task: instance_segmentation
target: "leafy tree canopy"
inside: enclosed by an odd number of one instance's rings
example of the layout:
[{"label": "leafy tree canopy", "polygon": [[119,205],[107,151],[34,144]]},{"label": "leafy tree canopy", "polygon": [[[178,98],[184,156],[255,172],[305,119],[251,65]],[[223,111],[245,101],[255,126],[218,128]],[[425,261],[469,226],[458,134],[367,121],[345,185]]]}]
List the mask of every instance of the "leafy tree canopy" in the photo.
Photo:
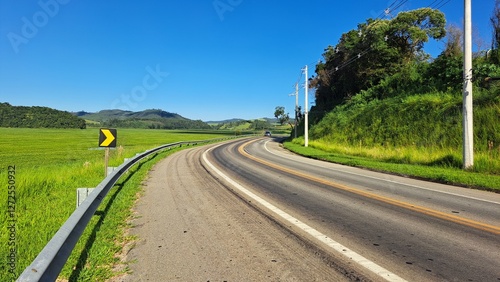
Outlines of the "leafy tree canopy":
[{"label": "leafy tree canopy", "polygon": [[311,86],[316,88],[316,106],[318,111],[327,111],[364,90],[378,84],[382,79],[400,71],[403,65],[418,61],[425,61],[428,57],[423,51],[424,44],[429,38],[440,39],[446,35],[444,14],[438,10],[426,8],[400,13],[392,20],[378,20],[370,19],[363,23],[359,24],[356,30],[352,30],[342,35],[337,45],[327,47],[323,56],[324,60],[316,65],[316,76],[311,81]]},{"label": "leafy tree canopy", "polygon": [[285,108],[281,106],[277,106],[275,109],[274,115],[278,120],[278,122],[282,125],[289,122],[290,118],[288,113],[285,113]]}]

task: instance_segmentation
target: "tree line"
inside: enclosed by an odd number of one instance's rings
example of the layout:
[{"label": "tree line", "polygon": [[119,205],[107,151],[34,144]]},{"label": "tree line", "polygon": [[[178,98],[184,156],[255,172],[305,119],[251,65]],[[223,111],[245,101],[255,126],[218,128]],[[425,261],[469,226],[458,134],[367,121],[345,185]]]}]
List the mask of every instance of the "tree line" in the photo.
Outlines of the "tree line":
[{"label": "tree line", "polygon": [[263,130],[272,128],[274,126],[269,122],[270,121],[265,119],[263,120],[255,119],[257,120],[240,120],[228,122],[220,123],[216,125],[212,125],[212,128],[218,130],[234,130],[235,128],[239,128],[245,130]]},{"label": "tree line", "polygon": [[8,103],[0,103],[0,127],[29,128],[73,128],[86,129],[86,123],[84,119],[75,116],[69,112],[56,110],[46,107],[32,106],[34,107],[20,106],[13,106]]}]

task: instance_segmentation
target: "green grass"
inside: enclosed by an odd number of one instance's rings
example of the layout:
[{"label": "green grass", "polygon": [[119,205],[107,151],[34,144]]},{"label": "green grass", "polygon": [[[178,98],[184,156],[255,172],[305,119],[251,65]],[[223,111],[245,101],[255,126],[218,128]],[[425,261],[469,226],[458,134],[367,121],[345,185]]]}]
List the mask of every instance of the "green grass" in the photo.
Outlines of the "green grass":
[{"label": "green grass", "polygon": [[[384,93],[374,94],[372,90],[362,92],[343,104],[336,107],[325,115],[319,122],[310,125],[310,148],[319,150],[314,153],[314,157],[380,170],[447,183],[498,191],[500,187],[500,93],[497,89],[484,89],[476,87],[474,93],[473,129],[474,149],[474,166],[467,171],[463,171],[462,148],[463,144],[462,109],[462,94],[458,92],[436,92],[416,94],[402,92],[383,99],[375,99]],[[298,138],[294,143],[303,144],[303,138]],[[303,128],[299,128],[299,132],[303,132]]]},{"label": "green grass", "polygon": [[[442,183],[457,185],[500,192],[500,175],[485,172],[465,171],[460,168],[461,158],[455,151],[432,150],[412,147],[408,148],[398,148],[355,146],[340,145],[333,143],[329,143],[319,140],[311,140],[307,148],[303,146],[304,142],[303,138],[298,138],[290,142],[285,142],[284,146],[288,149],[302,155],[317,159],[353,166],[418,178],[430,180]],[[478,165],[489,166],[491,165],[496,166],[500,159],[492,160],[489,155],[481,154],[475,158],[484,164]]]},{"label": "green grass", "polygon": [[[311,139],[333,144],[346,144],[351,147],[359,145],[370,148],[395,147],[426,148],[433,151],[446,150],[450,148],[454,150],[461,150],[462,144],[462,93],[427,93],[418,95],[400,96],[379,100],[371,100],[360,94],[344,104],[337,107],[325,115],[323,119],[316,124],[311,125],[310,134]],[[498,92],[481,90],[474,93],[474,143],[476,152],[488,154],[497,159],[500,157],[500,96]],[[500,167],[496,167],[489,172],[496,170],[500,175]],[[482,167],[475,167],[479,171]]]},{"label": "green grass", "polygon": [[154,155],[147,160],[143,161],[128,172],[110,191],[108,195],[101,204],[75,248],[61,274],[62,277],[68,277],[70,281],[103,281],[120,274],[125,273],[129,270],[127,265],[121,260],[122,252],[126,249],[125,245],[134,243],[135,237],[131,236],[126,233],[128,227],[128,222],[133,215],[131,209],[141,192],[141,182],[144,180],[152,166],[163,158],[181,149],[177,148]]},{"label": "green grass", "polygon": [[[3,188],[0,193],[0,220],[2,231],[0,235],[0,281],[10,281],[17,277],[31,262],[75,209],[76,196],[76,187],[94,187],[104,179],[104,151],[98,148],[98,129],[77,130],[67,129],[26,129],[0,128],[0,184]],[[75,281],[100,281],[112,275],[112,269],[117,262],[114,255],[129,238],[123,236],[124,225],[131,206],[140,188],[140,184],[152,164],[168,153],[166,152],[157,156],[150,161],[137,166],[142,169],[132,169],[110,192],[93,218],[64,269],[61,277]],[[117,149],[111,150],[109,166],[119,166],[124,159],[158,146],[179,141],[204,140],[221,137],[221,132],[118,129]],[[7,169],[9,165],[16,165],[16,229],[17,261],[16,276],[9,275],[7,261],[8,248],[7,215]]]}]

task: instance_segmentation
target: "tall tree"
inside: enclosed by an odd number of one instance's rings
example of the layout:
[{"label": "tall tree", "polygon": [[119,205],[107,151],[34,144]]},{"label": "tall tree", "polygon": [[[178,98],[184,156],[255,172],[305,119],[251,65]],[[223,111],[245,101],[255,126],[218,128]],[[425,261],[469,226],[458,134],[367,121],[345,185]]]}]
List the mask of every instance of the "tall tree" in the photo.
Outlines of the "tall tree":
[{"label": "tall tree", "polygon": [[316,88],[316,110],[320,112],[329,111],[335,106],[354,96],[361,91],[378,84],[382,79],[395,73],[404,65],[427,57],[422,55],[424,43],[431,39],[442,39],[446,35],[444,14],[438,10],[426,8],[399,13],[393,20],[369,19],[364,23],[359,24],[356,30],[352,30],[342,35],[337,46],[327,46],[323,55],[323,61],[317,64],[316,69],[317,76],[312,79],[311,85]]},{"label": "tall tree", "polygon": [[401,55],[407,60],[415,59],[416,54],[423,49],[424,43],[428,42],[429,38],[438,39],[443,38],[446,34],[445,26],[446,22],[444,14],[441,11],[428,8],[423,8],[417,10],[399,13],[389,24],[388,33],[390,41],[394,42],[393,46],[399,49]]},{"label": "tall tree", "polygon": [[428,85],[439,91],[446,91],[449,89],[453,89],[458,92],[462,87],[463,75],[463,56],[462,47],[463,43],[462,36],[463,31],[458,27],[454,25],[449,25],[447,28],[447,32],[445,44],[445,48],[441,54],[431,63],[425,75],[426,83]]},{"label": "tall tree", "polygon": [[287,113],[285,113],[285,108],[282,106],[277,106],[275,109],[274,115],[278,120],[278,122],[282,125],[286,123],[288,123],[293,127],[289,122],[290,121],[289,114]]},{"label": "tall tree", "polygon": [[462,52],[462,43],[463,45],[462,36],[462,31],[458,26],[454,25],[449,25],[447,28],[447,32],[445,44],[445,49],[443,53],[444,55],[449,56],[460,56]]},{"label": "tall tree", "polygon": [[492,16],[490,17],[490,21],[492,25],[493,32],[492,45],[492,49],[499,49],[500,45],[500,0],[495,0],[495,5]]},{"label": "tall tree", "polygon": [[499,52],[500,46],[500,0],[496,0],[495,5],[492,16],[490,17],[490,21],[492,25],[493,32],[492,43],[491,50],[492,48],[492,54],[491,58],[493,63],[500,63],[500,56]]}]

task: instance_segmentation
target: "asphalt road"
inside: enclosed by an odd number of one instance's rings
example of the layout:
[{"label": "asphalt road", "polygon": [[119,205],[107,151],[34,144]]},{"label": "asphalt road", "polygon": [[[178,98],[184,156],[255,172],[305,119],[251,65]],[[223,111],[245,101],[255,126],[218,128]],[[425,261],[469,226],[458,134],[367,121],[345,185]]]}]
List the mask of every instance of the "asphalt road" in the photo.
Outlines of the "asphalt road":
[{"label": "asphalt road", "polygon": [[150,173],[149,178],[145,184],[144,193],[135,207],[137,217],[132,223],[130,234],[138,236],[138,242],[126,256],[131,265],[132,274],[114,279],[116,281],[344,281],[353,274],[340,272],[345,270],[328,261],[329,258],[309,251],[304,242],[263,215],[210,175],[202,165],[202,155],[208,147],[198,148],[180,151],[157,164]]},{"label": "asphalt road", "polygon": [[354,279],[406,281],[500,281],[500,194],[437,184],[347,167],[299,157],[284,150],[271,138],[235,141],[227,144],[186,150],[164,160],[152,172],[143,197],[138,203],[137,212],[140,216],[131,232],[140,236],[139,244],[129,253],[129,259],[138,261],[132,265],[133,274],[126,277],[126,281],[335,281],[348,278]]}]

